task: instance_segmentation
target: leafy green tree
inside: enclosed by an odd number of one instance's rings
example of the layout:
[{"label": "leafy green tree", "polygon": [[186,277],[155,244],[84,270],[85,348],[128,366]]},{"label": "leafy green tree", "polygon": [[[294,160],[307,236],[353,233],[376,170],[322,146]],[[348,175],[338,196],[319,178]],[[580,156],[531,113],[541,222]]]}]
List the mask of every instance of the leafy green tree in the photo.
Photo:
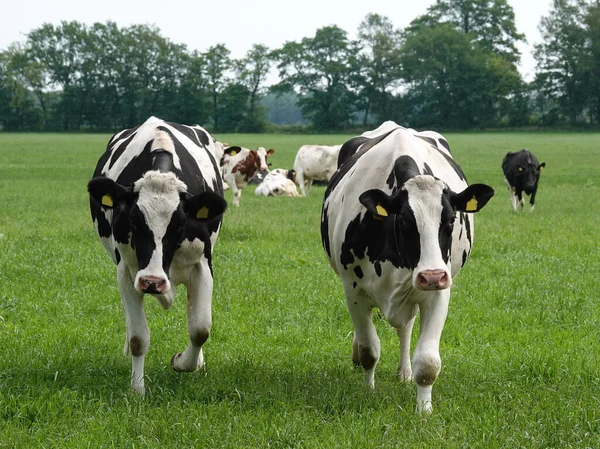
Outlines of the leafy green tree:
[{"label": "leafy green tree", "polygon": [[402,41],[401,31],[395,29],[389,18],[376,14],[368,14],[360,25],[358,31],[358,44],[361,49],[357,56],[356,63],[358,67],[354,80],[355,87],[358,93],[359,103],[363,116],[363,125],[368,126],[371,114],[375,115],[379,122],[386,120],[391,115],[390,104],[390,99],[394,90],[398,87],[401,74],[401,68],[400,64],[401,56],[400,49]]},{"label": "leafy green tree", "polygon": [[584,3],[577,0],[554,0],[552,10],[549,15],[542,18],[540,26],[543,42],[535,46],[535,56],[537,64],[536,82],[541,88],[541,92],[550,100],[548,109],[546,113],[558,117],[564,116],[571,124],[575,124],[583,120],[582,115],[586,105],[589,92],[589,71],[588,34],[585,27],[586,8]]},{"label": "leafy green tree", "polygon": [[248,108],[247,113],[242,119],[237,128],[242,132],[262,132],[265,128],[265,117],[266,111],[260,105],[260,100],[266,91],[265,84],[272,62],[271,54],[267,46],[255,44],[248,52],[245,58],[234,62],[236,77],[236,81],[240,84],[244,86],[248,94]]},{"label": "leafy green tree", "polygon": [[218,44],[209,48],[208,51],[202,54],[204,61],[203,73],[207,81],[207,88],[212,101],[212,119],[215,132],[220,132],[220,115],[219,100],[221,94],[230,81],[228,74],[232,67],[232,63],[229,56],[230,52],[224,44]]},{"label": "leafy green tree", "polygon": [[277,93],[295,91],[299,96],[298,104],[304,116],[309,119],[316,130],[325,131],[341,129],[350,123],[356,110],[355,97],[350,86],[352,61],[354,48],[348,39],[345,31],[336,26],[328,26],[318,30],[313,38],[305,38],[300,42],[288,42],[280,49],[273,53],[278,63],[280,82],[272,88]]}]

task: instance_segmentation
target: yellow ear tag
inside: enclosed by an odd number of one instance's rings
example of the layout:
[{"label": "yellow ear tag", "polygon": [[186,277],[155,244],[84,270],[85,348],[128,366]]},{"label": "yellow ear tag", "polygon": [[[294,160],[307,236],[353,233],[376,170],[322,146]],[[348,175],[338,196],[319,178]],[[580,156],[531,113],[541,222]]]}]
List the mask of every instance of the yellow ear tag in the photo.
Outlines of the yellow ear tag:
[{"label": "yellow ear tag", "polygon": [[230,156],[234,156],[238,153],[235,151],[231,151],[230,154]]},{"label": "yellow ear tag", "polygon": [[107,194],[106,193],[103,197],[102,195],[101,204],[107,207],[113,207],[113,201],[111,196]]},{"label": "yellow ear tag", "polygon": [[376,209],[377,214],[382,217],[387,217],[388,215],[388,214],[385,208],[379,204],[377,204]]},{"label": "yellow ear tag", "polygon": [[544,168],[546,167],[542,166],[541,165],[540,170],[544,170]]},{"label": "yellow ear tag", "polygon": [[475,196],[473,196],[472,199],[467,202],[466,205],[465,209],[467,212],[476,211],[478,207],[478,202]]},{"label": "yellow ear tag", "polygon": [[202,219],[207,218],[209,213],[209,209],[207,207],[203,206],[202,208],[197,211],[196,218],[200,218]]},{"label": "yellow ear tag", "polygon": [[521,173],[523,170],[523,168],[522,167],[518,167],[518,169]]}]

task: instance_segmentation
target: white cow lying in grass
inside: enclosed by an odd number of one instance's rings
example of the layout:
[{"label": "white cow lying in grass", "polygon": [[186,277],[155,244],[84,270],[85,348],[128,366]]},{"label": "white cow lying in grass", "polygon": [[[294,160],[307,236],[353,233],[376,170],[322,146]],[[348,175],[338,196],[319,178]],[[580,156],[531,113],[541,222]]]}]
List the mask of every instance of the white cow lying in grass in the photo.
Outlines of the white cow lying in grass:
[{"label": "white cow lying in grass", "polygon": [[266,175],[260,184],[256,187],[255,194],[258,196],[287,196],[296,197],[300,196],[293,180],[294,172],[293,170],[278,169],[274,169]]}]

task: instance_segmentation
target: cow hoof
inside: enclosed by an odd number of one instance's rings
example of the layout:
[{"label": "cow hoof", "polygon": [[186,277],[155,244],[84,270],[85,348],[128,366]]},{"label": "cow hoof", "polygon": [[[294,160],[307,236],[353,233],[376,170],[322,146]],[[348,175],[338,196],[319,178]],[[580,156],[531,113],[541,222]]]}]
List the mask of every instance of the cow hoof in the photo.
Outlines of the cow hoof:
[{"label": "cow hoof", "polygon": [[182,372],[185,371],[181,369],[176,366],[176,362],[182,355],[182,353],[176,353],[171,359],[171,365],[173,370],[177,372]]},{"label": "cow hoof", "polygon": [[398,374],[400,381],[410,383],[408,382],[413,382],[412,370],[408,369],[410,370],[399,369]]}]

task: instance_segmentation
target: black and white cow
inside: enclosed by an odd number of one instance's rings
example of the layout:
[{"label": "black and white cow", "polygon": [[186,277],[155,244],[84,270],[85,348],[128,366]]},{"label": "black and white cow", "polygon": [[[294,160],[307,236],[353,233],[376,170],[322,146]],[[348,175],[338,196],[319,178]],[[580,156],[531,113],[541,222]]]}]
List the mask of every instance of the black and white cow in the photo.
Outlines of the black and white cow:
[{"label": "black and white cow", "polygon": [[[441,149],[392,122],[386,122],[377,129],[345,142],[340,154],[340,167],[332,177],[324,197],[321,226],[322,242],[332,267],[342,280],[349,312],[354,325],[352,361],[362,366],[366,385],[373,390],[375,368],[380,356],[380,343],[372,319],[372,308],[377,307],[397,331],[400,341],[399,377],[404,380],[414,379],[417,385],[417,410],[431,412],[431,390],[441,368],[439,344],[448,309],[452,280],[458,273],[470,254],[473,240],[473,212],[479,211],[494,194],[493,188],[483,184],[468,185],[462,171],[445,149]],[[416,315],[420,309],[420,336],[410,365],[410,339]]]},{"label": "black and white cow", "polygon": [[174,370],[188,372],[198,370],[203,364],[202,346],[209,337],[212,322],[211,309],[213,284],[212,265],[212,250],[218,235],[223,213],[226,208],[218,162],[215,158],[214,139],[198,125],[193,127],[167,122],[151,116],[143,125],[119,132],[112,137],[98,163],[92,179],[88,184],[92,218],[100,240],[116,265],[118,285],[126,320],[127,335],[123,353],[132,355],[131,387],[136,392],[144,394],[144,358],[149,346],[150,336],[143,306],[144,294],[154,295],[163,308],[167,309],[173,304],[176,284],[185,284],[187,291],[187,326],[190,342],[184,352],[176,354],[170,362]]},{"label": "black and white cow", "polygon": [[509,192],[511,202],[515,211],[517,211],[519,204],[523,212],[524,204],[523,192],[530,196],[530,211],[533,212],[537,190],[541,172],[545,166],[545,162],[539,163],[535,155],[526,149],[522,149],[517,152],[508,152],[504,158],[502,164],[502,168]]}]

